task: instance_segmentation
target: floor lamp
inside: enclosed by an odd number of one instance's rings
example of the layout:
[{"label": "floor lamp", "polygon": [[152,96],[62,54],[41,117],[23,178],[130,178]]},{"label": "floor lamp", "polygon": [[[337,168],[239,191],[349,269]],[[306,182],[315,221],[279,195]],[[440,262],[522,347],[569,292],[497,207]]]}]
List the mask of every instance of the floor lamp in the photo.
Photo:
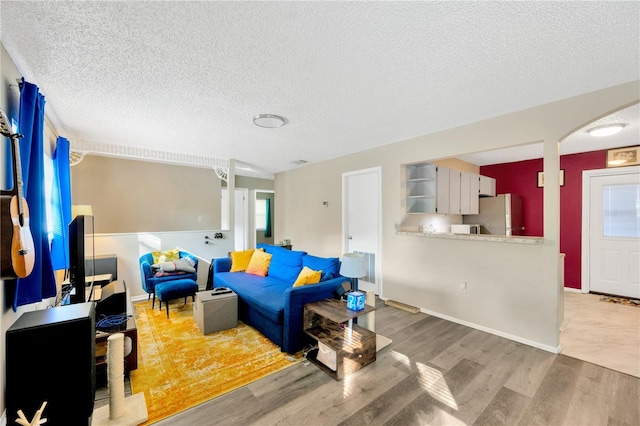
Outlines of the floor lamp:
[{"label": "floor lamp", "polygon": [[345,253],[343,256],[340,271],[340,275],[351,279],[351,287],[352,291],[358,291],[358,278],[363,278],[366,274],[366,269],[364,255],[353,253]]}]

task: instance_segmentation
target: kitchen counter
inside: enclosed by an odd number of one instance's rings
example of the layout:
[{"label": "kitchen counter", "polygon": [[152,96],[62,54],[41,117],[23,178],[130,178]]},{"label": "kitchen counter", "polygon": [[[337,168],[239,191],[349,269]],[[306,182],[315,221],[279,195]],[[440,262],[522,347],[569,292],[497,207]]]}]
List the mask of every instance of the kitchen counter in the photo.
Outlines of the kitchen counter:
[{"label": "kitchen counter", "polygon": [[509,236],[486,234],[469,234],[437,233],[427,233],[412,231],[397,231],[396,234],[399,235],[425,238],[446,239],[480,241],[521,244],[542,244],[544,240],[544,237],[515,236]]}]

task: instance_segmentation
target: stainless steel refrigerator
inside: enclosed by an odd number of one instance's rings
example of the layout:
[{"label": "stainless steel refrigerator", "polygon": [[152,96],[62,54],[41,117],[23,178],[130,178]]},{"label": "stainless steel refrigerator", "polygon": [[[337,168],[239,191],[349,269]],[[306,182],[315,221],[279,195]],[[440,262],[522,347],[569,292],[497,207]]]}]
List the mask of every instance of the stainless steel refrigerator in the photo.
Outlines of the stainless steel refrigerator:
[{"label": "stainless steel refrigerator", "polygon": [[521,196],[512,194],[501,194],[494,197],[484,197],[479,200],[479,215],[463,215],[463,223],[468,224],[480,224],[480,234],[508,235],[524,235],[523,216],[523,202]]}]

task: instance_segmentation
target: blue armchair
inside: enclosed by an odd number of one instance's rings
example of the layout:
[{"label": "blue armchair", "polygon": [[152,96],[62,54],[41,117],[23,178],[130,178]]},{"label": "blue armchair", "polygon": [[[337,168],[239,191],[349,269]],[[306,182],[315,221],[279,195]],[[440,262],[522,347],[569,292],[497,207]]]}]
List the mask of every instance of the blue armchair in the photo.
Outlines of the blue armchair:
[{"label": "blue armchair", "polygon": [[197,275],[198,261],[197,257],[190,253],[185,251],[179,251],[179,258],[188,257],[194,262],[195,273],[188,273],[184,272],[174,273],[165,273],[160,276],[155,276],[151,266],[154,262],[152,253],[148,253],[140,257],[139,261],[141,273],[141,281],[142,287],[148,294],[148,300],[153,294],[154,298],[152,303],[155,304],[155,286],[160,283],[180,279],[191,279],[197,282]]}]

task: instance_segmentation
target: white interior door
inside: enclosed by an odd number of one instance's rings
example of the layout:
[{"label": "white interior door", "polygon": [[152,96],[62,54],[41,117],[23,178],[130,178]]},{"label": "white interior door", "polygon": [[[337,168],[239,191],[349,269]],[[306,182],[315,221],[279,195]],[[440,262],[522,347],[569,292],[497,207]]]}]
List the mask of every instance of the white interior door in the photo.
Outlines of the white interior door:
[{"label": "white interior door", "polygon": [[[619,168],[594,171],[585,171],[583,175],[583,196],[589,204],[583,205],[583,211],[588,211],[587,220],[583,222],[583,228],[588,225],[588,233],[583,232],[583,240],[588,239],[586,266],[583,248],[583,271],[587,271],[587,291],[603,293],[640,299],[640,167]],[[586,191],[588,197],[584,197]]]},{"label": "white interior door", "polygon": [[[234,212],[235,212],[233,225],[234,235],[234,250],[239,251],[246,250],[248,246],[248,189],[244,188],[236,188],[234,201],[235,203]],[[221,229],[229,230],[230,226],[228,218],[229,214],[228,204],[229,200],[227,187],[220,190],[222,195],[221,210]]]},{"label": "white interior door", "polygon": [[366,264],[367,275],[359,280],[359,290],[366,291],[373,291],[380,296],[381,281],[380,266],[381,212],[381,167],[372,168],[343,174],[343,248],[345,253],[355,252],[364,255]]}]

